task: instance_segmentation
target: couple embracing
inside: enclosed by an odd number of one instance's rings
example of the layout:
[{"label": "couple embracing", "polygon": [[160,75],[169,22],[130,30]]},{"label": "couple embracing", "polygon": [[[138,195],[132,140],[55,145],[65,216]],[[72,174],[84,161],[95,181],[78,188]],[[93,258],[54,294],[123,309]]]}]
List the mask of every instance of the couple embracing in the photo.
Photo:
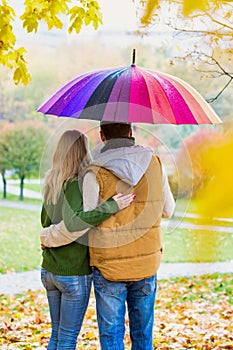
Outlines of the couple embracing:
[{"label": "couple embracing", "polygon": [[79,332],[81,328],[89,300],[92,282],[93,280],[101,350],[124,350],[124,342],[126,305],[128,310],[130,334],[133,350],[153,350],[153,340],[154,305],[157,283],[156,274],[160,263],[162,250],[160,226],[161,217],[170,217],[174,210],[174,200],[168,182],[165,170],[159,158],[153,154],[152,150],[135,144],[130,124],[100,122],[100,136],[104,145],[96,159],[92,161],[86,136],[76,130],[68,130],[61,136],[53,156],[53,164],[45,179],[44,192],[44,201],[41,214],[41,221],[44,228],[41,233],[41,241],[43,249],[43,258],[41,274],[42,281],[46,289],[52,324],[52,333],[48,347],[48,350],[75,349]]}]

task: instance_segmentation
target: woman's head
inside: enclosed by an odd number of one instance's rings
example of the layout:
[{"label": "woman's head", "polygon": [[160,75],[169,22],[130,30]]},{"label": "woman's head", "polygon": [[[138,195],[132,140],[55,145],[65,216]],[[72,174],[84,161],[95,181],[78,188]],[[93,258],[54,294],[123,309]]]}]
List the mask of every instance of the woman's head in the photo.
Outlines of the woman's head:
[{"label": "woman's head", "polygon": [[53,163],[52,167],[55,171],[56,168],[61,174],[62,178],[62,182],[64,182],[71,178],[77,176],[79,172],[81,163],[86,161],[85,157],[89,156],[88,142],[86,136],[77,130],[67,130],[63,134],[59,140],[53,156]]},{"label": "woman's head", "polygon": [[55,150],[53,156],[52,167],[49,172],[47,176],[45,181],[44,194],[46,202],[51,202],[55,204],[57,201],[63,185],[66,181],[73,178],[77,176],[82,169],[90,163],[91,159],[89,150],[87,137],[78,130],[68,130],[63,133],[58,142]]}]

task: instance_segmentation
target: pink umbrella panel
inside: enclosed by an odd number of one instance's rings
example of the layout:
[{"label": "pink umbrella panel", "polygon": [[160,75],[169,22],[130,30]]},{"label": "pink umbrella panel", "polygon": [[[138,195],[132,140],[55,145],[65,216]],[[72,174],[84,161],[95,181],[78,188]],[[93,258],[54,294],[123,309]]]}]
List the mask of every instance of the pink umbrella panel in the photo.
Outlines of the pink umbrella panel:
[{"label": "pink umbrella panel", "polygon": [[131,65],[126,67],[113,68],[95,71],[81,75],[69,82],[60,89],[37,110],[45,114],[74,118],[116,122],[161,124],[217,124],[222,122],[210,106],[198,92],[186,82],[174,76],[159,72]]}]

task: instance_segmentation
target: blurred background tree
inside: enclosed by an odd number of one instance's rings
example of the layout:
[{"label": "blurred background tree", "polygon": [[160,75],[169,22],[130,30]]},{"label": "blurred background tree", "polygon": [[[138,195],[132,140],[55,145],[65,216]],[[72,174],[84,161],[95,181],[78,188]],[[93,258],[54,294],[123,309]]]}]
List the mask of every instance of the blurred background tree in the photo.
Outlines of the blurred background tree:
[{"label": "blurred background tree", "polygon": [[[9,124],[5,125],[4,130],[4,147],[5,151],[4,153],[6,161],[4,170],[10,170],[14,173],[17,174],[20,180],[20,190],[19,199],[22,200],[24,199],[23,191],[25,178],[34,172],[39,170],[40,162],[43,150],[46,144],[46,142],[49,136],[49,132],[42,122],[25,122],[23,123],[19,123]],[[1,148],[1,142],[0,145]]]},{"label": "blurred background tree", "polygon": [[[214,169],[209,162],[204,161],[208,155],[210,148],[213,152],[218,149],[219,145],[224,138],[223,134],[209,127],[205,127],[191,134],[191,135],[184,139],[183,143],[177,153],[175,159],[176,157],[177,174],[179,178],[173,178],[174,186],[177,181],[182,184],[181,188],[179,192],[179,196],[188,198],[192,197],[195,198],[199,192],[210,180],[214,175]],[[188,152],[191,161],[190,163],[187,157]]]},{"label": "blurred background tree", "polygon": [[233,165],[232,161],[233,147],[233,123],[229,121],[225,126],[224,138],[216,145],[219,147],[211,147],[202,159],[202,166],[210,168],[213,174],[213,176],[209,178],[205,186],[202,187],[198,193],[198,205],[199,211],[202,215],[210,217],[228,216],[228,217],[232,218],[233,206],[233,188],[232,184],[233,174]]},{"label": "blurred background tree", "polygon": [[0,171],[2,179],[3,187],[3,198],[6,198],[7,196],[7,191],[6,187],[7,183],[6,176],[6,170],[10,167],[8,159],[8,150],[6,142],[6,134],[4,128],[3,128],[1,133],[0,134]]}]

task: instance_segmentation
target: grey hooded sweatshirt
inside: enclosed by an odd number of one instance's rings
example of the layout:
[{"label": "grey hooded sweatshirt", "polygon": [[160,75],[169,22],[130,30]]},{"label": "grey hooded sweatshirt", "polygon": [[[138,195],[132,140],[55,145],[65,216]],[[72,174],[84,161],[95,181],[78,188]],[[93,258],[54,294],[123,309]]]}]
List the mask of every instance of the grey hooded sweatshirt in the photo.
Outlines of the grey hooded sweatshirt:
[{"label": "grey hooded sweatshirt", "polygon": [[[120,138],[118,139],[112,139],[107,141],[100,153],[95,158],[92,164],[97,166],[106,168],[123,181],[133,186],[137,184],[145,173],[149,166],[154,151],[150,148],[138,145],[134,145],[134,138]],[[93,172],[88,172],[85,176],[83,182],[83,205],[84,211],[92,210],[99,204],[99,185]],[[163,217],[169,217],[173,214],[175,206],[175,202],[171,192],[164,166],[162,164],[163,190],[164,200]]]}]

